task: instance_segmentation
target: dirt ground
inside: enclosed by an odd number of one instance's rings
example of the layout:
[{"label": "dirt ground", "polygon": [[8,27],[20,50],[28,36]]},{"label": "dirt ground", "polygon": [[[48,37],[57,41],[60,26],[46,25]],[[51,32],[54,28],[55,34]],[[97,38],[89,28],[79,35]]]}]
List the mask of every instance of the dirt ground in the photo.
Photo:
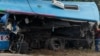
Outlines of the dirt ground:
[{"label": "dirt ground", "polygon": [[31,55],[21,54],[17,54],[7,53],[0,53],[0,56],[33,56]]},{"label": "dirt ground", "polygon": [[56,51],[44,50],[37,50],[32,52],[34,53],[31,55],[36,56],[100,56],[100,52],[98,52],[90,50],[70,50],[60,51]]},{"label": "dirt ground", "polygon": [[100,52],[97,52],[89,50],[68,50],[62,51],[58,51],[44,50],[34,50],[32,53],[28,54],[19,54],[5,53],[0,53],[0,56],[100,56]]}]

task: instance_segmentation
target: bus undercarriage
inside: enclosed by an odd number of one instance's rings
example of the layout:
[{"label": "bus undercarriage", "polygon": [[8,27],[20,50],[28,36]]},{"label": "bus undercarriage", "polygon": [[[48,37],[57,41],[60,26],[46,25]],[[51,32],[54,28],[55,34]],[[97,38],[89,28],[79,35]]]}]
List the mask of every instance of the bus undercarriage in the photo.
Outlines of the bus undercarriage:
[{"label": "bus undercarriage", "polygon": [[[8,24],[7,26],[12,25],[12,27],[8,27],[8,29],[12,28],[13,26],[13,30],[15,30],[10,33],[10,50],[13,51],[19,52],[22,53],[26,53],[24,52],[28,53],[28,51],[30,51],[34,49],[39,49],[43,48],[55,50],[62,50],[68,48],[75,48],[80,49],[80,48],[84,49],[88,48],[92,48],[93,43],[94,39],[95,22],[80,21],[66,20],[61,20],[55,17],[51,17],[38,15],[15,15],[11,14],[9,17]],[[17,31],[17,35],[16,33]]]}]

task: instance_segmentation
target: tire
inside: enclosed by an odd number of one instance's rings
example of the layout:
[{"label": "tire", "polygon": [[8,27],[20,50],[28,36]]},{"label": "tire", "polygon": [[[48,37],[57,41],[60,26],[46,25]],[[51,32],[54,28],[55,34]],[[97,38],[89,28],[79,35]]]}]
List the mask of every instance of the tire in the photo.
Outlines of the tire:
[{"label": "tire", "polygon": [[92,32],[88,32],[87,37],[86,35],[86,40],[88,45],[88,49],[89,47],[91,50],[93,42],[93,38],[94,36]]},{"label": "tire", "polygon": [[16,49],[17,53],[26,54],[29,52],[29,47],[27,42],[23,41],[22,43],[17,43],[17,51]]},{"label": "tire", "polygon": [[59,38],[53,38],[49,39],[48,43],[49,41],[49,48],[53,50],[61,50],[65,49],[65,43]]},{"label": "tire", "polygon": [[16,42],[12,43],[11,48],[10,46],[10,51],[14,53],[27,54],[29,53],[29,47],[27,42],[23,41],[24,42]]},{"label": "tire", "polygon": [[94,35],[93,34],[92,32],[88,31],[84,38],[85,40],[80,44],[83,44],[83,48],[85,49],[89,48],[90,50],[92,48],[93,40]]}]

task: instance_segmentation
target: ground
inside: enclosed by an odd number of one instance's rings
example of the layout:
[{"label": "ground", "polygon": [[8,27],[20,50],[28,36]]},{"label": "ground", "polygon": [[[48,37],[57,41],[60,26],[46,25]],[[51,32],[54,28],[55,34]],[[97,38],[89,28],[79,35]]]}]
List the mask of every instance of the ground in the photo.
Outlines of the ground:
[{"label": "ground", "polygon": [[70,49],[72,50],[59,51],[52,51],[48,50],[50,51],[44,50],[40,50],[39,53],[36,51],[33,52],[33,55],[38,55],[42,56],[40,55],[45,56],[43,55],[48,56],[100,56],[100,52],[98,52],[90,50],[74,50]]},{"label": "ground", "polygon": [[4,53],[0,53],[0,56],[100,56],[100,52],[97,52],[89,50],[74,50],[70,49],[72,50],[59,51],[55,51],[47,50],[35,50],[30,54],[18,54]]}]

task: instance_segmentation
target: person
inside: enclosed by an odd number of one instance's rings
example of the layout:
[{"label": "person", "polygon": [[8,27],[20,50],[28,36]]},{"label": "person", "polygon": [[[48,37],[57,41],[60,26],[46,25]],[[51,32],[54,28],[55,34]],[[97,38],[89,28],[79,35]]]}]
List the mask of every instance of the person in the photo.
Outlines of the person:
[{"label": "person", "polygon": [[100,38],[100,25],[98,26],[96,26],[96,32],[95,30],[96,34],[95,32],[96,39]]},{"label": "person", "polygon": [[15,34],[17,34],[18,33],[20,29],[18,25],[17,26],[16,21],[12,20],[14,19],[9,18],[6,28],[10,31],[14,33]]}]

